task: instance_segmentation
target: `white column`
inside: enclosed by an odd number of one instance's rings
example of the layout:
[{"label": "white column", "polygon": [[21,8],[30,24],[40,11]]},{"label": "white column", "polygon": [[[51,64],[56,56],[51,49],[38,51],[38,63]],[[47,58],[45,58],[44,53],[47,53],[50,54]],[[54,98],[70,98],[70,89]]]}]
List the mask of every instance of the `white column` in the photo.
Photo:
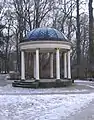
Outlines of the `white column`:
[{"label": "white column", "polygon": [[56,79],[60,79],[60,58],[59,49],[57,47],[56,52]]},{"label": "white column", "polygon": [[68,51],[67,55],[68,53],[68,78],[71,79],[71,70],[70,57],[70,51]]},{"label": "white column", "polygon": [[34,78],[36,78],[36,55],[34,53]]},{"label": "white column", "polygon": [[64,78],[67,78],[67,59],[66,58],[67,54],[65,52],[64,55]]},{"label": "white column", "polygon": [[53,53],[51,53],[50,56],[50,77],[53,78]]},{"label": "white column", "polygon": [[36,80],[39,80],[39,49],[36,49]]},{"label": "white column", "polygon": [[25,60],[24,51],[21,51],[21,79],[24,80],[25,80]]}]

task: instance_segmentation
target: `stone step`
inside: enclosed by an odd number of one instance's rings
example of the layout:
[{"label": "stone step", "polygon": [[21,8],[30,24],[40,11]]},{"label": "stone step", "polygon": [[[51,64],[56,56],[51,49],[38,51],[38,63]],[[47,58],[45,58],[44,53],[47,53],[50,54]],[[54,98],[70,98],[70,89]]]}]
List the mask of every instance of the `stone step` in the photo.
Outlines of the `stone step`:
[{"label": "stone step", "polygon": [[38,87],[38,83],[34,82],[32,83],[28,83],[24,82],[26,83],[17,82],[13,82],[12,85],[13,87],[17,87],[28,88],[37,88]]},{"label": "stone step", "polygon": [[31,88],[47,88],[58,87],[62,87],[69,86],[73,83],[72,82],[71,80],[63,81],[59,80],[61,81],[49,81],[51,82],[47,81],[42,82],[44,81],[35,82],[34,80],[34,82],[20,81],[14,81],[12,84],[13,87],[18,87]]}]

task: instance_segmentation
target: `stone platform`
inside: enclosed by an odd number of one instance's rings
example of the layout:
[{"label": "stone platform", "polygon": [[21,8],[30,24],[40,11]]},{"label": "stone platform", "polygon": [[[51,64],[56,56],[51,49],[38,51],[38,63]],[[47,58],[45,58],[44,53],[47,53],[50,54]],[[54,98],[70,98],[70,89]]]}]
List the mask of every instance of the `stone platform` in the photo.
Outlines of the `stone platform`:
[{"label": "stone platform", "polygon": [[22,81],[23,80],[16,81],[15,80],[12,84],[13,87],[17,87],[28,88],[50,88],[55,87],[53,88],[58,87],[63,87],[72,85],[72,80],[64,79],[57,80],[55,79],[40,79],[39,81],[32,80],[28,80]]}]

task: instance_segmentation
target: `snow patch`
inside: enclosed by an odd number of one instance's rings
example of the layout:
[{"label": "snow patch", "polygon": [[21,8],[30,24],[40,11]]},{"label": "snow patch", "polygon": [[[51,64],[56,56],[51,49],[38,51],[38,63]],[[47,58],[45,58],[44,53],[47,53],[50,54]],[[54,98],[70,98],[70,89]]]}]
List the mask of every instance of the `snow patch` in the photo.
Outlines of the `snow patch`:
[{"label": "snow patch", "polygon": [[94,93],[90,93],[92,94],[80,94],[62,95],[0,95],[0,114],[2,117],[1,116],[0,120],[34,120],[62,120],[66,119],[69,115],[74,114],[78,111],[82,110],[80,109],[84,107],[85,107],[91,102],[94,97]]},{"label": "snow patch", "polygon": [[79,83],[77,82],[88,83],[92,83],[92,81],[84,80],[74,80],[75,84],[76,82]]},{"label": "snow patch", "polygon": [[80,92],[78,93],[84,92],[89,90],[84,89],[80,90],[78,89],[74,89],[70,90],[72,89],[66,90],[66,88],[56,88],[42,89],[32,89],[28,88],[30,89],[26,88],[22,88],[12,87],[12,86],[10,83],[9,85],[2,87],[0,87],[0,94],[31,94],[29,95],[34,94],[59,94],[66,93],[70,93],[75,92],[73,93]]}]

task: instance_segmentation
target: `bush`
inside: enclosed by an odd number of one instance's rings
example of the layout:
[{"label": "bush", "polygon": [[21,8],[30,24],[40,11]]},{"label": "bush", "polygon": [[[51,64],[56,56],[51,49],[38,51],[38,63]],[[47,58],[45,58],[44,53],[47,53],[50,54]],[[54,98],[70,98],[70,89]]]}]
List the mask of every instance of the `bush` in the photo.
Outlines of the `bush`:
[{"label": "bush", "polygon": [[9,79],[17,80],[20,79],[20,73],[18,72],[13,72],[9,73],[10,78]]}]

